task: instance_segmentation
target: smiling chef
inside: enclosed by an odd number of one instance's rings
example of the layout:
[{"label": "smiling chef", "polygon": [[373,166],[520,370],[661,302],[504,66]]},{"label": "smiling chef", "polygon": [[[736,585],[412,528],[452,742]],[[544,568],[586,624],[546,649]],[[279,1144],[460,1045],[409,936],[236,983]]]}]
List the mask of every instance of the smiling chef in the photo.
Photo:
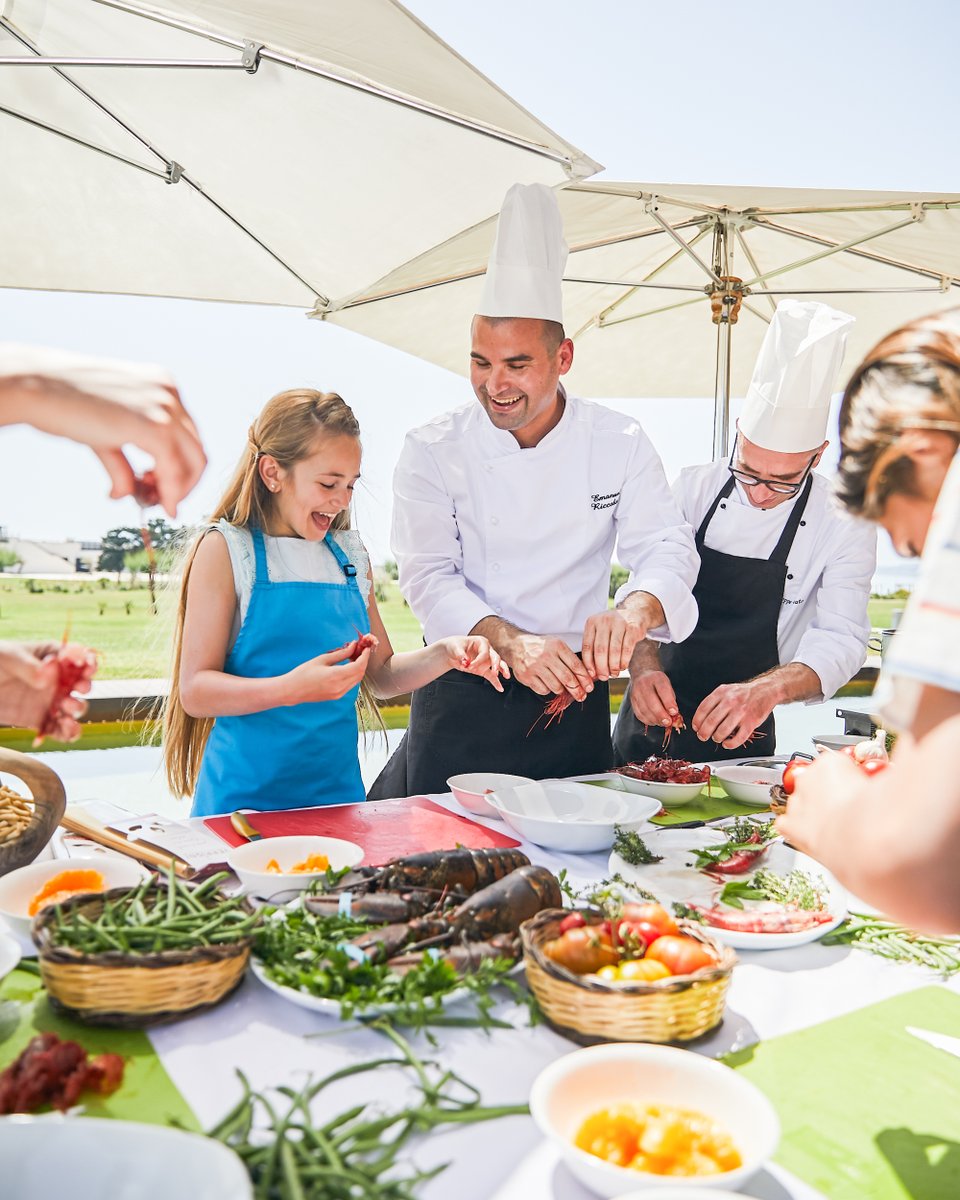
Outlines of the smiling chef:
[{"label": "smiling chef", "polygon": [[[422,625],[427,644],[455,632],[485,634],[512,671],[502,695],[454,671],[414,693],[407,735],[369,792],[370,799],[446,790],[450,774],[483,770],[543,778],[606,770],[612,761],[607,680],[625,668],[638,641],[648,636],[670,641],[688,636],[697,619],[691,590],[698,568],[693,536],[668,488],[659,456],[635,419],[567,394],[560,382],[572,365],[575,347],[563,330],[561,286],[567,251],[556,196],[545,185],[516,185],[505,196],[479,309],[471,328],[471,381],[476,399],[409,433],[395,471],[392,541],[401,590]],[[608,610],[609,575],[614,545],[631,574]],[[550,724],[543,713],[550,696],[565,694],[578,700]]]},{"label": "smiling chef", "polygon": [[661,751],[664,730],[679,713],[686,727],[669,738],[669,754],[694,760],[773,754],[775,747],[774,707],[792,701],[817,701],[832,695],[861,668],[870,629],[866,609],[876,557],[876,537],[868,523],[848,516],[833,500],[828,480],[813,472],[828,444],[825,435],[831,396],[852,318],[823,304],[788,300],[779,304],[762,344],[729,460],[682,470],[673,491],[686,518],[695,529],[701,568],[694,592],[700,610],[697,628],[682,644],[659,647],[651,640],[638,644],[630,665],[631,681],[617,720],[614,743],[617,762],[638,761]]}]

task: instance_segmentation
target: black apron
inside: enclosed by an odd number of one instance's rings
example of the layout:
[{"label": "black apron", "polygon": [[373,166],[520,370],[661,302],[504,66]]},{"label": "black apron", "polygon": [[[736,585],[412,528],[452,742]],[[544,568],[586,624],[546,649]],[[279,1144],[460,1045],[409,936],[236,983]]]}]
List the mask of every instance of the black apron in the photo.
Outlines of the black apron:
[{"label": "black apron", "polygon": [[454,774],[479,771],[504,772],[539,779],[600,772],[608,769],[612,761],[608,683],[598,681],[582,705],[576,701],[549,724],[543,710],[552,697],[540,695],[513,679],[503,680],[504,692],[499,694],[486,679],[453,670],[413,692],[408,730],[401,743],[367,793],[370,800],[449,791],[446,780]]},{"label": "black apron", "polygon": [[700,703],[720,685],[746,681],[780,665],[777,633],[788,570],[787,561],[813,485],[810,476],[769,559],[741,557],[707,548],[704,543],[707,528],[719,504],[724,506],[736,483],[732,475],[713,501],[696,534],[696,546],[702,563],[693,593],[699,608],[699,620],[693,633],[684,642],[664,644],[660,649],[661,667],[670,679],[686,729],[671,734],[667,748],[663,749],[664,729],[656,725],[645,728],[633,713],[628,685],[616,722],[613,741],[616,765],[642,761],[653,754],[695,761],[773,755],[776,746],[775,723],[771,712],[747,747],[726,748],[711,742],[701,742],[689,724]]}]

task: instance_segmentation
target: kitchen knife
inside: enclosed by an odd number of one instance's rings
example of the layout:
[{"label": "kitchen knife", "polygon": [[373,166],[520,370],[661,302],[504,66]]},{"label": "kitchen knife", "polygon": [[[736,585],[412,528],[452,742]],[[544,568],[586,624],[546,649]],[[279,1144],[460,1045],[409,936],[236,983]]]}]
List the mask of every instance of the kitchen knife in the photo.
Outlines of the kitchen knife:
[{"label": "kitchen knife", "polygon": [[235,831],[245,838],[248,841],[255,841],[261,839],[263,835],[250,822],[242,812],[234,811],[230,816],[230,822]]},{"label": "kitchen knife", "polygon": [[914,1027],[906,1027],[906,1032],[933,1047],[958,1057],[960,1057],[960,1038]]}]

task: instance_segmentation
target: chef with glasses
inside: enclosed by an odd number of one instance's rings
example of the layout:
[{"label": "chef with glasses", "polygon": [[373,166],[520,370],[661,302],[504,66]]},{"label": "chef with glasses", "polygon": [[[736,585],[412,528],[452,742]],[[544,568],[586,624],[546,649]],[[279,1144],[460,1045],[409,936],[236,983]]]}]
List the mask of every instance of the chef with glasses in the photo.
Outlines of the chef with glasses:
[{"label": "chef with glasses", "polygon": [[649,639],[638,644],[630,661],[630,683],[615,726],[614,745],[617,765],[663,754],[664,731],[672,729],[667,755],[696,761],[773,754],[776,747],[774,708],[793,701],[816,702],[831,696],[862,667],[870,628],[866,611],[876,559],[876,537],[869,525],[845,514],[833,500],[829,480],[814,472],[828,443],[825,436],[831,396],[852,318],[823,304],[788,300],[778,306],[761,348],[729,460],[684,469],[673,488],[686,521],[694,528],[701,566],[694,592],[700,615],[693,634],[684,641],[665,645]]}]

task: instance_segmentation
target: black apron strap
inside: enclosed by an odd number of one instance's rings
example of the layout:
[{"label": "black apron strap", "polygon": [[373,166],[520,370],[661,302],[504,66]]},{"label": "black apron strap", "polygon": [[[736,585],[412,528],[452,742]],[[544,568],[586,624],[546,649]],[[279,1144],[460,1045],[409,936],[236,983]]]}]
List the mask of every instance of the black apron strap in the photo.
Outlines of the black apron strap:
[{"label": "black apron strap", "polygon": [[721,488],[703,519],[696,533],[695,538],[698,550],[703,544],[708,526],[720,503],[731,495],[735,482],[735,478],[731,475],[726,484]]},{"label": "black apron strap", "polygon": [[799,527],[812,489],[813,477],[809,475],[805,486],[788,520],[785,525],[778,542],[770,556],[769,561],[785,565]]}]

